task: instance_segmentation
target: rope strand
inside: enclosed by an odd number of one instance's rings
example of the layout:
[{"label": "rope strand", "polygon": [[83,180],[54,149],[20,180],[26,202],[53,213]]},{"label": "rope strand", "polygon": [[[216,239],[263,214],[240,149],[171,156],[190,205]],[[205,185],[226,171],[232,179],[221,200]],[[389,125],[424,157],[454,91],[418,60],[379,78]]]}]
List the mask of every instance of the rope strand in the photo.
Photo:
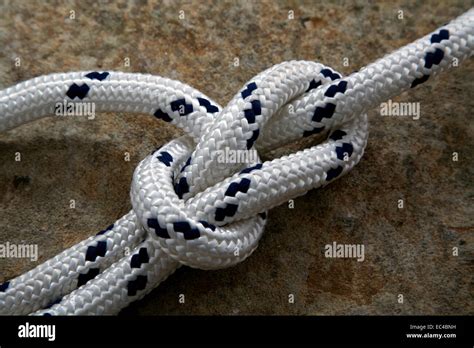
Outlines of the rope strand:
[{"label": "rope strand", "polygon": [[[474,53],[474,10],[471,9],[447,25],[346,77],[328,67],[314,62],[294,61],[281,63],[261,73],[247,83],[224,108],[205,95],[186,84],[157,76],[116,72],[72,72],[41,76],[0,91],[0,132],[55,113],[57,102],[94,103],[97,111],[114,111],[146,113],[182,128],[186,135],[171,141],[145,158],[135,169],[131,187],[132,210],[109,227],[22,275],[0,285],[0,314],[70,315],[99,314],[115,314],[131,302],[143,297],[182,265],[204,269],[217,269],[232,266],[247,258],[256,249],[266,222],[266,211],[290,199],[304,194],[309,190],[326,185],[351,170],[363,156],[368,136],[368,121],[365,112],[392,97],[417,86],[450,67],[454,58],[461,62]],[[247,152],[257,150],[261,153],[313,134],[325,135],[325,140],[318,145],[262,164],[257,155],[250,163],[222,163],[219,155],[229,150]],[[125,250],[133,250],[125,257]]]}]

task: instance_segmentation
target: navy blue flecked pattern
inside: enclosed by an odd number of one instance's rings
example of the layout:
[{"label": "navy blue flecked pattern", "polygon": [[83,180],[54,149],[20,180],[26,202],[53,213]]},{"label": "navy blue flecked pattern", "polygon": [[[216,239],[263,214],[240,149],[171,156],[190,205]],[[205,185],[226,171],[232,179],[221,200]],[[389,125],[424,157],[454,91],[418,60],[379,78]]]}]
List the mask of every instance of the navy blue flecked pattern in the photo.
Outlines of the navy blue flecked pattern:
[{"label": "navy blue flecked pattern", "polygon": [[327,89],[324,95],[328,97],[333,97],[338,93],[343,93],[346,91],[347,85],[347,81],[340,81],[340,82],[333,84]]},{"label": "navy blue flecked pattern", "polygon": [[1,284],[0,285],[0,292],[5,292],[8,288],[10,284],[10,282],[8,281],[6,282],[5,282]]},{"label": "navy blue flecked pattern", "polygon": [[208,113],[215,113],[219,111],[218,107],[214,105],[208,100],[207,99],[198,97],[197,99],[200,105],[205,107]]},{"label": "navy blue flecked pattern", "polygon": [[187,104],[185,99],[183,98],[174,101],[170,103],[172,111],[178,111],[180,115],[181,116],[185,116],[193,112],[193,108],[192,104]]},{"label": "navy blue flecked pattern", "polygon": [[154,114],[154,116],[166,122],[171,122],[172,120],[172,119],[167,113],[162,111],[161,109],[157,109]]},{"label": "navy blue flecked pattern", "polygon": [[[331,118],[334,114],[336,109],[336,104],[331,102],[327,102],[324,106],[318,106],[316,107],[312,117],[312,121],[319,123],[325,118],[327,119]],[[324,94],[325,97],[332,98],[336,96],[338,92],[339,93],[344,94],[347,88],[347,81],[342,80],[331,84],[326,90]],[[307,137],[312,135],[321,133],[325,128],[325,126],[315,127],[309,130],[305,130],[303,133],[303,137]],[[325,77],[329,77],[333,80],[337,80],[342,77],[338,74],[333,72],[329,69],[322,69],[320,73]],[[314,83],[315,88],[318,87]]]},{"label": "navy blue flecked pattern", "polygon": [[173,160],[173,157],[168,152],[164,151],[162,152],[160,152],[158,156],[156,158],[162,163],[169,167],[171,164]]},{"label": "navy blue flecked pattern", "polygon": [[334,81],[335,80],[340,79],[341,77],[339,74],[334,72],[327,68],[326,69],[322,69],[320,72],[324,77],[329,78]]},{"label": "navy blue flecked pattern", "polygon": [[148,281],[147,276],[142,275],[138,275],[135,280],[129,281],[127,285],[128,296],[134,296],[136,295],[138,291],[143,290],[145,289],[147,282]]},{"label": "navy blue flecked pattern", "polygon": [[[69,88],[66,94],[72,100],[76,98],[83,99],[86,97],[90,89],[89,84],[88,86],[85,82],[81,85],[79,85],[75,83],[73,83]],[[87,74],[84,76],[92,80],[95,80],[102,81],[108,77],[109,73],[108,72],[104,72],[100,73],[95,71]]]},{"label": "navy blue flecked pattern", "polygon": [[336,130],[332,132],[332,133],[329,137],[329,139],[331,139],[335,141],[342,139],[343,137],[347,135],[347,133],[341,130]]},{"label": "navy blue flecked pattern", "polygon": [[77,287],[79,287],[85,284],[90,280],[94,278],[98,275],[100,271],[99,268],[90,268],[87,273],[81,274],[79,274]]},{"label": "navy blue flecked pattern", "polygon": [[162,227],[161,226],[156,218],[149,218],[147,221],[147,226],[150,228],[154,229],[157,236],[163,238],[170,238],[166,226],[164,228]]},{"label": "navy blue flecked pattern", "polygon": [[97,257],[104,257],[107,251],[107,242],[105,241],[98,241],[96,245],[94,246],[89,246],[86,251],[86,261],[95,261]]},{"label": "navy blue flecked pattern", "polygon": [[130,262],[131,268],[140,268],[142,264],[147,263],[149,262],[149,258],[147,249],[145,247],[141,247],[143,248],[140,248],[138,253],[134,254],[131,258],[131,264]]},{"label": "navy blue flecked pattern", "polygon": [[206,228],[210,228],[213,232],[214,231],[216,230],[216,226],[205,221],[201,220],[198,222]]},{"label": "navy blue flecked pattern", "polygon": [[82,100],[82,99],[86,97],[90,89],[90,87],[85,83],[81,85],[80,86],[75,83],[73,83],[69,88],[66,94],[70,99],[75,99],[76,97]]},{"label": "navy blue flecked pattern", "polygon": [[255,165],[254,166],[248,167],[242,170],[239,174],[247,174],[252,172],[252,171],[261,169],[263,165],[261,164],[263,163],[259,163]]},{"label": "navy blue flecked pattern", "polygon": [[182,172],[190,165],[191,161],[191,156],[190,156],[185,163],[185,165],[181,168],[180,172]]},{"label": "navy blue flecked pattern", "polygon": [[321,81],[317,81],[317,82],[313,79],[310,83],[308,89],[304,92],[308,92],[312,90],[317,88],[317,87],[321,86]]},{"label": "navy blue flecked pattern", "polygon": [[[252,100],[251,103],[251,108],[244,110],[244,115],[246,119],[249,124],[254,124],[256,121],[256,116],[261,115],[261,104],[259,100]],[[253,91],[257,90],[257,86],[255,82],[251,82],[241,92],[242,99],[245,99],[251,95]],[[247,149],[251,149],[258,137],[260,132],[258,128],[253,130],[250,138],[246,140],[246,145]]]},{"label": "navy blue flecked pattern", "polygon": [[256,119],[256,116],[261,115],[261,104],[259,100],[255,100],[251,101],[251,105],[252,105],[250,109],[245,109],[244,111],[244,115],[247,120],[249,124],[255,123]]},{"label": "navy blue flecked pattern", "polygon": [[114,228],[114,224],[110,224],[112,225],[110,225],[105,229],[100,231],[95,235],[102,235],[111,230]]},{"label": "navy blue flecked pattern", "polygon": [[245,89],[241,91],[241,95],[243,99],[244,99],[251,95],[253,91],[257,89],[257,87],[256,83],[252,82],[253,83],[248,84]]},{"label": "navy blue flecked pattern", "polygon": [[[190,240],[196,239],[200,237],[200,233],[198,228],[192,222],[186,221],[177,221],[173,223],[173,230],[178,233],[182,233],[185,240]],[[166,228],[161,227],[157,219],[148,219],[147,223],[148,227],[153,228],[157,236],[167,239],[171,238]],[[210,229],[215,232],[216,226],[207,222],[207,221],[202,220],[197,222],[204,227]],[[144,260],[144,256],[142,255],[140,260]],[[138,258],[134,261],[138,263]]]},{"label": "navy blue flecked pattern", "polygon": [[[251,105],[250,109],[245,109],[244,112],[244,116],[249,124],[254,124],[256,121],[256,116],[262,115],[261,114],[262,110],[261,109],[261,104],[259,100],[253,100],[252,102],[251,100]],[[259,130],[257,127],[252,133],[252,134],[251,138],[247,139],[247,149],[250,149],[253,145],[257,139],[259,135]]]},{"label": "navy blue flecked pattern", "polygon": [[316,107],[312,119],[312,121],[317,122],[321,122],[323,118],[331,118],[333,115],[335,111],[336,107],[336,105],[332,103],[328,103],[324,106],[320,107]]},{"label": "navy blue flecked pattern", "polygon": [[106,79],[109,75],[109,73],[108,72],[104,72],[100,73],[96,71],[89,73],[84,76],[92,80],[95,80],[102,81]]},{"label": "navy blue flecked pattern", "polygon": [[182,198],[184,194],[189,192],[189,186],[185,177],[181,177],[178,183],[177,182],[174,186],[175,191],[179,198]]},{"label": "navy blue flecked pattern", "polygon": [[[424,59],[425,61],[424,67],[427,69],[431,69],[435,65],[439,65],[444,57],[444,50],[436,47],[434,52],[427,52]],[[433,34],[430,39],[430,42],[433,44],[442,42],[444,40],[449,40],[449,31],[445,29],[441,29],[438,33]],[[430,75],[425,73],[424,75],[416,79],[411,83],[411,88],[417,87],[416,86],[425,82],[429,79]]]},{"label": "navy blue flecked pattern", "polygon": [[344,160],[345,154],[346,156],[346,153],[349,158],[351,156],[353,152],[353,148],[352,144],[348,143],[342,143],[341,146],[337,146],[336,149],[336,154],[338,159],[340,160]]},{"label": "navy blue flecked pattern", "polygon": [[[230,197],[235,197],[238,192],[246,193],[250,186],[251,181],[247,178],[243,178],[238,182],[232,182],[228,187],[224,195]],[[217,208],[215,214],[215,221],[223,221],[227,217],[234,216],[238,209],[238,205],[229,203],[226,203],[226,206],[223,208]]]},{"label": "navy blue flecked pattern", "polygon": [[339,167],[329,169],[326,174],[327,174],[326,179],[326,181],[330,181],[336,178],[342,173],[343,169],[343,167],[341,166],[337,166]]},{"label": "navy blue flecked pattern", "polygon": [[173,228],[175,232],[179,232],[182,233],[185,239],[188,240],[196,239],[200,237],[200,233],[198,229],[194,226],[192,226],[189,222],[185,221],[179,221],[173,223]]},{"label": "navy blue flecked pattern", "polygon": [[253,145],[258,138],[260,131],[261,130],[257,129],[253,131],[251,138],[247,139],[247,143],[246,144],[247,150],[251,149]]}]

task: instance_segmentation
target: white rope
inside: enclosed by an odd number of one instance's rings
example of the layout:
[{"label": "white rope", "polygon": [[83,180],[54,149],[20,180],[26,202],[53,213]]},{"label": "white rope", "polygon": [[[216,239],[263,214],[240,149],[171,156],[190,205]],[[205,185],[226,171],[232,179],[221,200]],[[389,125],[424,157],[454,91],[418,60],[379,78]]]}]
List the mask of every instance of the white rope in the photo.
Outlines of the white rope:
[{"label": "white rope", "polygon": [[[41,76],[0,91],[0,132],[54,113],[56,104],[63,101],[95,103],[97,111],[115,111],[147,113],[183,129],[186,135],[172,141],[145,158],[135,169],[131,186],[132,210],[104,231],[72,247],[28,272],[0,285],[0,314],[41,314],[46,315],[113,314],[148,293],[181,265],[205,269],[216,269],[234,265],[249,256],[255,249],[264,229],[267,210],[312,189],[325,185],[348,172],[362,158],[368,135],[367,110],[447,69],[455,58],[460,62],[474,53],[474,10],[470,10],[442,28],[346,77],[321,64],[304,61],[284,62],[263,72],[247,83],[223,109],[211,99],[191,87],[179,82],[155,76],[117,72],[73,72]],[[326,137],[322,144],[262,164],[258,158],[254,163],[219,163],[219,151],[257,149],[263,153],[313,133]],[[124,256],[126,249],[132,250],[129,256]]]}]

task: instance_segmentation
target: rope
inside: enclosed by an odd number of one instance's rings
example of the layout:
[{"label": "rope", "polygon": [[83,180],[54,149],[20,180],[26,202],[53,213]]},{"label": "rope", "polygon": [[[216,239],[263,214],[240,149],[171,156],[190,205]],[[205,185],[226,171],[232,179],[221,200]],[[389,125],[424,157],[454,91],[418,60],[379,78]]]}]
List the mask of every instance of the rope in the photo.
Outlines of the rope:
[{"label": "rope", "polygon": [[[143,297],[182,265],[203,269],[217,269],[232,266],[247,258],[256,248],[266,222],[266,211],[312,189],[326,185],[351,170],[362,158],[368,135],[367,110],[396,95],[425,82],[431,77],[450,67],[454,58],[461,62],[474,53],[474,8],[447,25],[346,77],[321,64],[305,61],[291,61],[276,65],[258,75],[246,84],[224,108],[202,93],[183,83],[156,76],[118,72],[75,72],[54,74],[38,77],[0,91],[0,132],[55,113],[57,102],[94,103],[97,111],[113,111],[146,113],[182,128],[186,135],[171,141],[148,156],[137,166],[132,179],[131,192],[132,210],[106,229],[63,252],[26,273],[0,285],[0,314],[71,315],[98,314],[114,314],[132,302]],[[324,139],[319,145],[263,163],[257,155],[251,163],[221,163],[219,154],[231,151],[256,151],[263,153],[314,133]],[[124,256],[126,250],[132,250],[129,256]]]}]

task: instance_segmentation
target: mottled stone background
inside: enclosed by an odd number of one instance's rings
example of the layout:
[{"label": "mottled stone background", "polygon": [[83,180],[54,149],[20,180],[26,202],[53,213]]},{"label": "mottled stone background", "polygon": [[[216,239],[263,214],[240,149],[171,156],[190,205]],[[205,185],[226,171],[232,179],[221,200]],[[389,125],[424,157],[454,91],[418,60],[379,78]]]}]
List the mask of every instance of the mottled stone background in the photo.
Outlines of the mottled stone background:
[{"label": "mottled stone background", "polygon": [[[398,97],[396,101],[421,103],[421,119],[383,118],[376,109],[369,114],[371,132],[365,157],[350,174],[328,186],[297,199],[293,210],[284,205],[270,211],[266,232],[257,251],[248,260],[230,270],[206,271],[182,268],[143,300],[123,311],[130,314],[474,314],[473,295],[473,130],[472,122],[474,65],[472,60]],[[138,1],[120,2],[96,1],[58,2],[2,1],[0,7],[0,89],[42,74],[75,70],[118,70],[156,74],[187,82],[225,105],[247,80],[277,62],[294,59],[316,60],[347,74],[403,45],[423,36],[473,6],[473,1],[316,2],[310,1],[161,2]],[[38,243],[42,262],[108,225],[130,209],[129,186],[134,167],[149,151],[179,135],[181,131],[142,114],[100,114],[93,122],[83,119],[44,119],[0,135],[0,241]],[[324,245],[331,242],[365,244],[366,261],[326,259],[323,254]],[[20,274],[36,265],[28,260],[0,260],[0,282]],[[397,199],[405,199],[405,209],[397,209]],[[186,304],[178,304],[179,293],[186,294]],[[14,153],[20,151],[23,161],[14,163]],[[77,200],[77,209],[69,209],[69,199]],[[122,160],[125,151],[131,152],[131,162]],[[452,152],[459,152],[459,162],[452,162]],[[287,303],[289,293],[296,295],[294,304]],[[404,10],[404,20],[397,19],[397,10]],[[397,303],[397,294],[404,294],[404,304]],[[459,257],[452,256],[453,247],[459,248]],[[21,67],[14,67],[16,58],[21,57]],[[233,66],[235,56],[240,59],[240,67]],[[350,66],[343,66],[343,57],[349,58]],[[294,11],[295,19],[288,20],[289,10]],[[179,11],[184,10],[185,20],[179,20]],[[73,9],[77,19],[67,19]],[[127,56],[132,66],[123,67]]]}]

